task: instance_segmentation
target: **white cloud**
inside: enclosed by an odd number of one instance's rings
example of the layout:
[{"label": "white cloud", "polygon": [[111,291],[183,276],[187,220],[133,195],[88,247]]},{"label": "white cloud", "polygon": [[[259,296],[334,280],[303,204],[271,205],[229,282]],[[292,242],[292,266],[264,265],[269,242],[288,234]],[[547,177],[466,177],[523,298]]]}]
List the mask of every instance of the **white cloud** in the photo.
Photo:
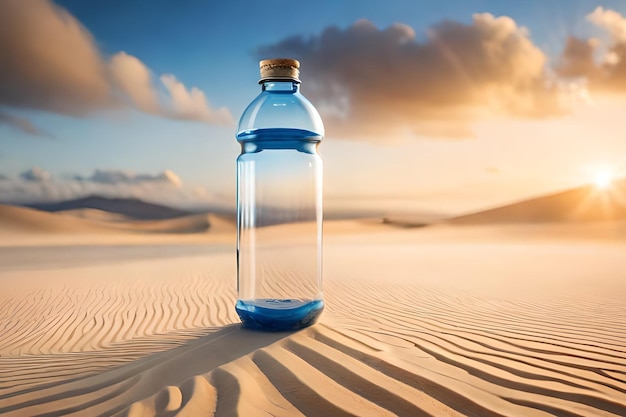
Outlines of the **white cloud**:
[{"label": "white cloud", "polygon": [[170,74],[165,74],[160,77],[161,81],[170,94],[171,102],[170,104],[173,117],[177,118],[202,121],[210,123],[223,124],[231,123],[233,119],[227,108],[221,108],[215,110],[211,109],[204,93],[200,89],[193,87],[188,91],[182,82],[177,80],[175,76]]},{"label": "white cloud", "polygon": [[626,42],[626,19],[619,13],[613,10],[605,9],[599,5],[594,11],[587,15],[587,19],[593,23],[603,28],[609,32],[615,42],[621,43],[622,42]]},{"label": "white cloud", "polygon": [[160,80],[167,92],[160,98],[152,82],[152,76],[150,70],[137,58],[124,52],[119,52],[111,58],[110,67],[113,78],[118,90],[124,95],[140,110],[146,113],[174,119],[192,120],[215,124],[230,124],[233,120],[231,115],[227,108],[212,109],[209,104],[203,91],[194,86],[189,91],[174,75],[166,74],[161,76]]},{"label": "white cloud", "polygon": [[178,176],[173,172],[170,170],[166,170],[159,174],[158,177],[171,184],[175,186],[182,186],[182,182]]},{"label": "white cloud", "polygon": [[179,187],[182,186],[182,182],[176,174],[169,169],[155,175],[143,173],[135,173],[131,171],[117,170],[101,170],[97,169],[89,177],[75,177],[79,180],[102,184],[135,184],[158,183],[175,187]]},{"label": "white cloud", "polygon": [[61,177],[52,175],[39,167],[33,167],[17,177],[10,177],[0,174],[0,203],[26,203],[60,201],[95,195],[114,198],[136,198],[173,206],[190,207],[205,207],[211,205],[218,205],[223,206],[230,204],[205,188],[197,185],[188,187],[184,185],[180,178],[169,169],[156,174],[144,173],[136,173],[129,171],[100,169],[86,176]]},{"label": "white cloud", "polygon": [[119,52],[112,57],[109,64],[110,71],[114,81],[121,92],[125,94],[130,101],[141,111],[151,114],[156,114],[160,112],[160,107],[157,95],[151,84],[151,76],[150,71],[139,59],[124,52]]},{"label": "white cloud", "polygon": [[68,12],[49,1],[26,2],[19,0],[2,0],[0,4],[0,27],[2,31],[0,38],[0,55],[2,59],[0,75],[0,105],[46,110],[69,115],[80,116],[95,110],[109,107],[114,104],[108,84],[106,67],[90,33]]},{"label": "white cloud", "polygon": [[561,56],[557,71],[564,77],[579,77],[585,79],[590,90],[597,91],[607,94],[626,94],[626,18],[617,12],[599,7],[586,16],[588,20],[607,31],[611,38],[607,46],[596,39],[581,39],[574,37],[569,38]]},{"label": "white cloud", "polygon": [[20,178],[27,181],[36,182],[47,182],[52,178],[51,174],[39,167],[34,167],[25,171],[20,174]]},{"label": "white cloud", "polygon": [[508,17],[498,17],[486,13],[474,15],[471,25],[447,20],[428,29],[426,41],[417,40],[413,29],[406,25],[397,23],[381,31],[371,22],[362,18],[346,29],[331,27],[310,38],[295,36],[258,50],[259,58],[271,56],[291,56],[302,61],[303,89],[314,103],[319,103],[330,135],[362,138],[369,137],[387,140],[406,133],[442,137],[459,137],[471,135],[471,122],[485,116],[508,115],[523,117],[544,117],[561,113],[559,98],[546,69],[546,56],[531,40],[527,30]]},{"label": "white cloud", "polygon": [[[161,79],[170,96],[161,100],[159,92],[152,82],[152,74],[148,67],[136,57],[120,52],[112,56],[109,61],[103,58],[91,34],[67,11],[48,0],[31,1],[15,0],[1,0],[0,5],[0,58],[0,107],[21,108],[42,110],[72,116],[82,116],[116,108],[133,107],[140,111],[161,117],[223,124],[232,122],[232,116],[226,108],[214,109],[210,107],[204,93],[195,86],[189,91],[171,75],[164,75]],[[28,133],[34,133],[36,128],[27,121],[5,116],[0,120]]]}]

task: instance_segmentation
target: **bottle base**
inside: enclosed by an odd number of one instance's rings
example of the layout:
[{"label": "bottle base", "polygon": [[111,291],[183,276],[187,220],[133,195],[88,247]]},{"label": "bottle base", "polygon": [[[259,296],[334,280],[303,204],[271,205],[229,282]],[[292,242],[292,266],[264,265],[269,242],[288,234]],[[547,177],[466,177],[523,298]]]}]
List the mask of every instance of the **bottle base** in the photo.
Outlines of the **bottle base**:
[{"label": "bottle base", "polygon": [[246,328],[270,331],[279,331],[296,330],[307,327],[315,323],[319,317],[324,307],[323,300],[274,299],[273,299],[258,299],[246,301],[237,300],[236,305],[236,310],[242,322],[243,327]]}]

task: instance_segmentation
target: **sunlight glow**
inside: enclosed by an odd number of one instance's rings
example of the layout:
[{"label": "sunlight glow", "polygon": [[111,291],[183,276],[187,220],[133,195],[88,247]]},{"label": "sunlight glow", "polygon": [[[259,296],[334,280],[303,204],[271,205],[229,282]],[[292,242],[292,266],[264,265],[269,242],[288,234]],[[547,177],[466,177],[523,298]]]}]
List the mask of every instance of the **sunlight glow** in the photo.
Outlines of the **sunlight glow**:
[{"label": "sunlight glow", "polygon": [[605,168],[597,171],[594,175],[593,182],[596,187],[600,189],[606,189],[612,184],[614,177],[613,172],[610,170]]}]

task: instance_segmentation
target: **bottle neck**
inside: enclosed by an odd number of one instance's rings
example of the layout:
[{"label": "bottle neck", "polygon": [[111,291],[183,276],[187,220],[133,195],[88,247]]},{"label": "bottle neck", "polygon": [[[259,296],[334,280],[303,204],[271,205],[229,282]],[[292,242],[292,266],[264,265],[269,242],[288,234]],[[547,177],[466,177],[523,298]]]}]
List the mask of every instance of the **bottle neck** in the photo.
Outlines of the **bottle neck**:
[{"label": "bottle neck", "polygon": [[300,82],[293,80],[264,80],[260,82],[262,87],[262,91],[275,92],[291,93],[295,93],[299,91],[300,87]]}]

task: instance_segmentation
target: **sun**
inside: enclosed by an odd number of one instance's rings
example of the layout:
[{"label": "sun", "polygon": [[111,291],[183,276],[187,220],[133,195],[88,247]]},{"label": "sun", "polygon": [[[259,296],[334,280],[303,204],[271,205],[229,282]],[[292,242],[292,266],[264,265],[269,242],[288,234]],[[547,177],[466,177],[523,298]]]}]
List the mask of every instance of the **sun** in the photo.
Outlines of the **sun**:
[{"label": "sun", "polygon": [[604,168],[595,172],[593,179],[593,183],[597,188],[602,189],[606,189],[610,187],[614,179],[614,175],[612,171],[608,169]]}]

